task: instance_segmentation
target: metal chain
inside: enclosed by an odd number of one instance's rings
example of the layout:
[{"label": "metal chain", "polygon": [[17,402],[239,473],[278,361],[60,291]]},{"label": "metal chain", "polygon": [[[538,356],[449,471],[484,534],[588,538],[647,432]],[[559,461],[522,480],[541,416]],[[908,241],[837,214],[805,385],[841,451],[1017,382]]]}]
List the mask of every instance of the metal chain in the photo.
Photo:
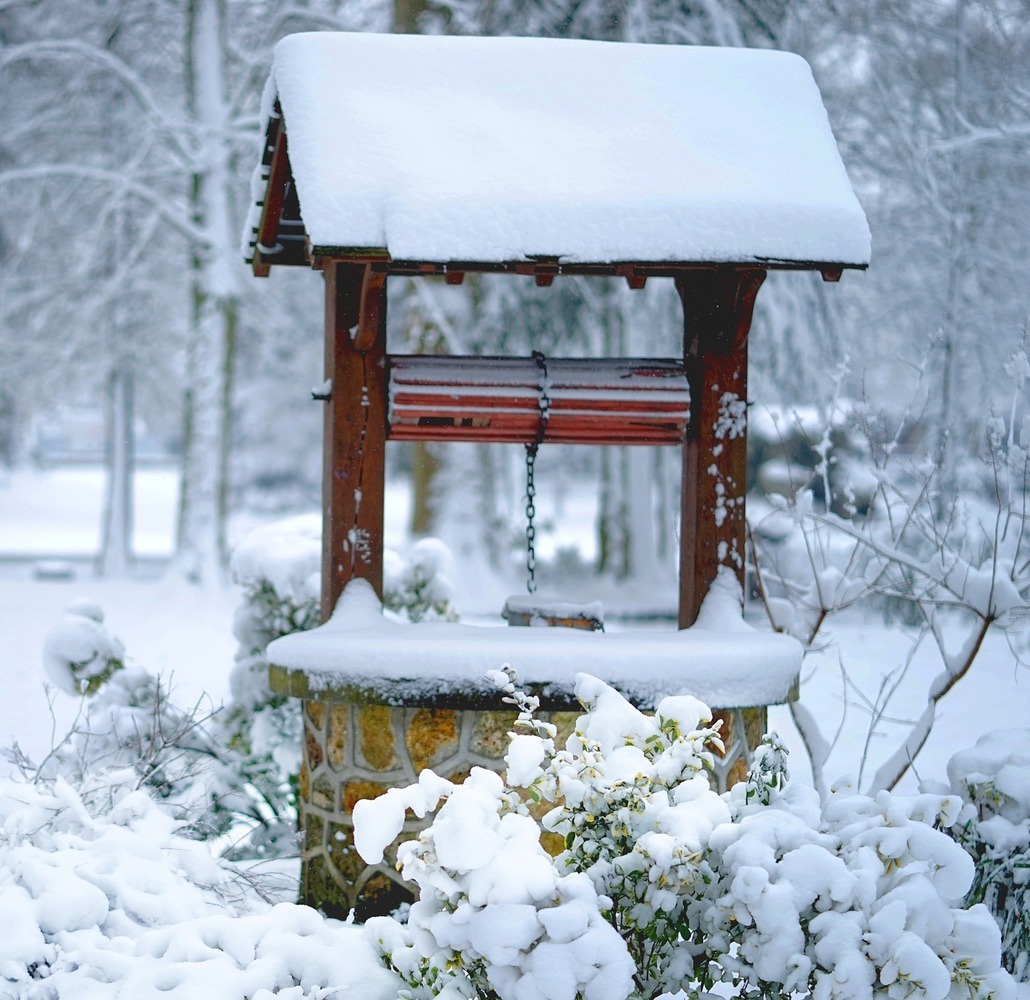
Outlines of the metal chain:
[{"label": "metal chain", "polygon": [[536,593],[536,558],[535,545],[536,531],[534,521],[536,512],[535,503],[535,463],[539,446],[543,442],[549,417],[550,400],[547,389],[548,376],[545,356],[542,352],[534,351],[532,356],[541,373],[540,390],[538,397],[538,424],[534,441],[526,444],[526,505],[527,591],[531,594]]},{"label": "metal chain", "polygon": [[535,570],[536,566],[535,540],[536,532],[534,522],[535,512],[535,463],[538,445],[534,442],[526,445],[526,542],[527,592],[533,594],[536,590]]}]

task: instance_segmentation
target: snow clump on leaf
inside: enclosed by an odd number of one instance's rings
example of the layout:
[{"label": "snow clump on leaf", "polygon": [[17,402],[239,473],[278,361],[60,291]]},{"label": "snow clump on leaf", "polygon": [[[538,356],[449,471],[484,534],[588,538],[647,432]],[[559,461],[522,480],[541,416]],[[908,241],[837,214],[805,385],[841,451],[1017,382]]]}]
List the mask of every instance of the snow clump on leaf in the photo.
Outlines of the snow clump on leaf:
[{"label": "snow clump on leaf", "polygon": [[74,695],[84,694],[92,695],[124,665],[125,650],[121,641],[109,632],[104,623],[104,613],[98,604],[86,598],[78,598],[69,605],[61,619],[49,630],[44,643],[44,666],[49,679],[61,690]]}]

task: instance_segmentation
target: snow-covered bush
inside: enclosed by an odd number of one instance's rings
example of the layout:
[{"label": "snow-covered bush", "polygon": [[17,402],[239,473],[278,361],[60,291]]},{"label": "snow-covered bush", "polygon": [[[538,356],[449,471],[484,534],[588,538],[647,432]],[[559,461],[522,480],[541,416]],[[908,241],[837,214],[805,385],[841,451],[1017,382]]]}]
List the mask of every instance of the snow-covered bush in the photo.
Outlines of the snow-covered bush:
[{"label": "snow-covered bush", "polygon": [[[856,431],[865,438],[872,465],[860,471],[864,492],[871,474],[874,484],[864,515],[847,497],[857,492],[835,464],[828,433],[811,445],[820,460],[814,472],[822,481],[824,498],[843,494],[844,503],[818,503],[811,488],[768,501],[770,532],[755,524],[751,532],[752,567],[757,590],[774,629],[791,633],[812,648],[827,623],[842,611],[860,605],[903,620],[913,631],[911,654],[873,691],[858,694],[870,718],[869,736],[891,712],[888,706],[920,645],[935,649],[941,669],[926,679],[926,702],[899,742],[866,783],[867,791],[895,787],[912,765],[929,736],[941,700],[970,672],[991,629],[1005,633],[1017,664],[1030,650],[1030,524],[1030,416],[1023,414],[1030,363],[1024,351],[1017,351],[1005,367],[1013,382],[1013,400],[1008,416],[985,414],[976,489],[960,488],[963,477],[935,454],[911,453],[905,437],[919,419],[918,406],[892,421],[869,405],[842,404],[839,395],[846,368],[837,371],[831,414],[844,407]],[[815,785],[824,790],[823,766],[830,744],[801,703],[790,708],[811,756]]]},{"label": "snow-covered bush", "polygon": [[94,602],[86,598],[77,598],[68,607],[60,621],[49,631],[44,644],[44,664],[47,675],[57,688],[70,694],[92,694],[124,666],[124,645],[105,627],[103,610]]},{"label": "snow-covered bush", "polygon": [[204,817],[209,796],[199,789],[199,774],[219,757],[198,706],[189,712],[173,704],[162,680],[137,667],[125,668],[126,648],[104,625],[104,611],[88,598],[77,598],[47,634],[44,644],[44,669],[59,691],[81,698],[79,712],[70,730],[38,766],[14,747],[5,754],[28,776],[69,781],[93,806],[102,807],[95,797],[106,797],[108,801],[126,791],[146,787],[178,818],[193,816],[199,830],[210,833],[211,825]]},{"label": "snow-covered bush", "polygon": [[[365,926],[389,966],[407,981],[411,996],[497,997],[501,1000],[600,1000],[704,995],[720,982],[746,997],[812,994],[817,999],[874,997],[969,1000],[1013,995],[1013,982],[1000,966],[998,929],[985,907],[956,908],[974,876],[971,858],[941,830],[956,818],[958,797],[862,795],[842,786],[823,805],[813,788],[786,783],[784,750],[773,737],[757,752],[749,780],[720,797],[710,786],[706,769],[717,735],[706,706],[687,696],[664,699],[652,716],[640,713],[608,685],[580,674],[576,693],[587,710],[563,750],[555,747],[553,730],[533,719],[534,700],[516,690],[510,677],[501,678],[528,732],[512,736],[506,780],[478,770],[460,787],[427,771],[414,787],[395,790],[355,808],[356,844],[365,860],[376,861],[400,829],[406,807],[421,816],[439,806],[432,826],[398,852],[400,870],[420,889],[405,926],[383,917]],[[556,802],[541,826],[563,836],[566,850],[551,860],[538,845],[540,827],[529,815],[523,798]]]},{"label": "snow-covered bush", "polygon": [[[207,844],[179,836],[176,822],[143,791],[121,790],[99,811],[62,778],[33,781],[0,781],[0,995],[7,1000],[109,1000],[160,996],[175,1000],[313,1000],[345,996],[352,1000],[395,1000],[400,983],[376,962],[357,929],[326,920],[308,907],[263,902],[245,871],[213,858]],[[93,784],[100,783],[102,770],[92,772]]]},{"label": "snow-covered bush", "polygon": [[453,571],[453,557],[448,547],[437,538],[423,538],[412,545],[406,556],[389,549],[384,554],[384,608],[401,616],[410,622],[431,621],[456,621],[458,616],[451,603],[453,589],[451,578]]},{"label": "snow-covered bush", "polygon": [[[137,666],[124,666],[126,655],[122,643],[107,632],[100,607],[79,598],[51,630],[45,642],[44,662],[49,677],[60,681],[60,689],[81,699],[78,714],[69,730],[38,765],[14,746],[6,755],[26,777],[66,781],[75,786],[91,808],[102,811],[127,792],[143,788],[192,836],[205,839],[230,833],[234,851],[245,856],[292,853],[295,841],[294,817],[277,817],[253,772],[252,763],[226,740],[224,714],[216,707],[205,708],[202,702],[187,708],[176,704],[164,680]],[[79,669],[86,662],[89,674]]]},{"label": "snow-covered bush", "polygon": [[1020,980],[1030,981],[1030,729],[987,733],[973,747],[955,754],[947,766],[952,791],[962,797],[964,805],[950,834],[972,855],[976,865],[976,873],[967,897],[968,902],[983,902],[990,908],[1001,928],[1003,956],[1006,967]]},{"label": "snow-covered bush", "polygon": [[[233,789],[231,771],[211,732],[211,715],[203,715],[197,705],[191,711],[175,705],[161,678],[135,667],[121,670],[85,701],[72,728],[38,768],[38,777],[70,782],[93,809],[109,808],[113,800],[131,790],[145,788],[176,819],[188,823],[196,836],[208,836],[225,831],[231,823],[232,811],[244,794]],[[37,771],[29,761],[22,761],[24,772]]]}]

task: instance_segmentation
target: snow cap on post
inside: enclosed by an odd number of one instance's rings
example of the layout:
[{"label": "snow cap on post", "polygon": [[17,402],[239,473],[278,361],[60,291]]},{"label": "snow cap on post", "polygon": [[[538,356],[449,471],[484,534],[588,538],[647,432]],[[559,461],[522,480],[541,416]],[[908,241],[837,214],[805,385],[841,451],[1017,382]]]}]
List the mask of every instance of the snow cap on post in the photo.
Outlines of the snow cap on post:
[{"label": "snow cap on post", "polygon": [[[744,263],[835,270],[869,263],[870,231],[844,170],[811,70],[799,56],[777,51],[544,39],[323,33],[290,35],[277,45],[265,105],[271,121],[281,109],[293,179],[308,241],[307,257],[383,255],[394,260],[491,263],[546,259],[568,264],[629,262]],[[255,176],[256,202],[279,203],[266,197],[270,167]],[[256,206],[246,231],[251,253],[257,253],[259,210]]]}]

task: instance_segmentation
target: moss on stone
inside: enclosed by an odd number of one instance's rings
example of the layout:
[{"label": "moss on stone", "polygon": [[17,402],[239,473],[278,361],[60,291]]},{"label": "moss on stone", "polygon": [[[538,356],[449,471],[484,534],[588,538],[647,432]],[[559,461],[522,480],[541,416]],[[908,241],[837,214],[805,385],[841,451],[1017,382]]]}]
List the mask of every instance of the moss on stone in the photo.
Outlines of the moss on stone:
[{"label": "moss on stone", "polygon": [[475,720],[470,745],[471,751],[482,756],[494,759],[502,759],[506,753],[509,741],[508,733],[513,731],[517,713],[510,711],[484,711],[473,713]]},{"label": "moss on stone", "polygon": [[322,746],[316,734],[307,729],[305,731],[305,751],[306,763],[311,771],[316,771],[320,766],[324,757]]},{"label": "moss on stone", "polygon": [[365,780],[356,780],[345,783],[342,794],[342,807],[345,814],[350,814],[358,801],[364,799],[373,799],[383,794],[389,786],[381,783]]},{"label": "moss on stone", "polygon": [[321,731],[324,723],[326,703],[318,700],[307,700],[304,704],[308,717],[316,728]]},{"label": "moss on stone", "polygon": [[374,770],[386,771],[397,767],[397,759],[392,720],[392,710],[387,705],[372,705],[361,709],[359,719],[361,753],[366,764]]},{"label": "moss on stone", "polygon": [[332,869],[325,856],[321,854],[306,860],[302,868],[302,874],[299,897],[301,903],[314,907],[327,916],[339,919],[346,919],[353,905],[352,896],[335,878]]},{"label": "moss on stone", "polygon": [[310,798],[311,805],[318,809],[331,813],[335,808],[335,787],[328,777],[323,774],[316,777],[311,789]]},{"label": "moss on stone", "polygon": [[327,828],[328,837],[327,852],[345,885],[351,886],[356,885],[367,866],[356,850],[353,840],[353,830],[348,824],[330,823]]},{"label": "moss on stone", "polygon": [[411,761],[416,773],[434,765],[451,756],[458,750],[458,730],[457,711],[446,709],[423,709],[416,710],[408,722],[406,736],[407,747]]},{"label": "moss on stone", "polygon": [[322,817],[306,808],[302,808],[300,819],[303,836],[303,852],[305,860],[321,853],[324,847],[325,839],[325,821]]}]

